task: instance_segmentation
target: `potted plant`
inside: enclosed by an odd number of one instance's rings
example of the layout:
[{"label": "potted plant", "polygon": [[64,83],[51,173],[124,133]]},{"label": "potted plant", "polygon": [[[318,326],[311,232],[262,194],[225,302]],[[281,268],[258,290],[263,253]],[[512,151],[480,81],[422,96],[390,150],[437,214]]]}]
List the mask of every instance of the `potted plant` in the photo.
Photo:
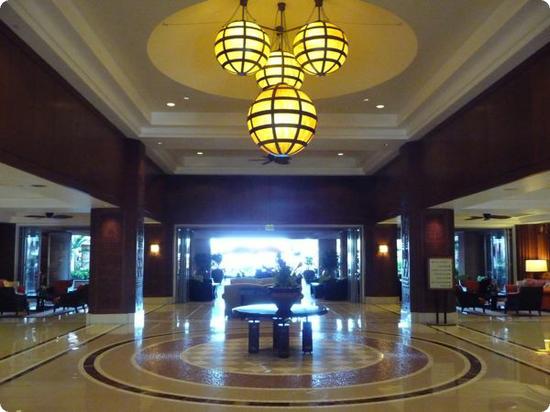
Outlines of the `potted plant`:
[{"label": "potted plant", "polygon": [[210,279],[211,271],[211,254],[207,253],[198,253],[194,255],[195,270],[194,277],[198,280],[206,281]]},{"label": "potted plant", "polygon": [[300,302],[303,296],[301,293],[301,286],[298,280],[298,278],[282,258],[280,252],[277,256],[277,267],[274,276],[274,284],[270,289],[271,300],[276,304],[278,310],[277,312],[277,316],[282,317],[289,317],[291,314],[291,308],[293,304]]},{"label": "potted plant", "polygon": [[337,277],[339,264],[339,260],[336,251],[327,250],[323,255],[321,259],[321,266],[322,270],[321,275],[321,282],[323,283],[329,280],[329,279],[333,279]]},{"label": "potted plant", "polygon": [[311,257],[306,257],[305,260],[306,269],[302,272],[304,279],[307,284],[310,284],[316,280],[316,271],[312,269],[313,262],[313,258]]},{"label": "potted plant", "polygon": [[211,274],[212,278],[215,283],[222,283],[224,276],[224,272],[222,268],[220,266],[223,258],[222,254],[216,253],[218,254],[213,254],[211,257],[213,264],[214,268],[212,269]]}]

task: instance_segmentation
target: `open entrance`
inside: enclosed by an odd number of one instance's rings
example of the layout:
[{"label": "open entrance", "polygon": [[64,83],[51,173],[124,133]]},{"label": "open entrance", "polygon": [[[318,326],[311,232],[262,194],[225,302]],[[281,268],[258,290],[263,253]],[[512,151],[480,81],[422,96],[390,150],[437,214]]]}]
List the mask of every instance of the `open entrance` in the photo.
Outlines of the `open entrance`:
[{"label": "open entrance", "polygon": [[198,226],[178,227],[176,231],[176,246],[175,279],[176,303],[223,299],[228,316],[232,307],[264,300],[269,301],[269,287],[274,284],[282,261],[296,278],[302,288],[302,293],[306,299],[360,302],[363,279],[363,241],[362,228],[358,226],[268,226],[238,226],[216,227]]}]

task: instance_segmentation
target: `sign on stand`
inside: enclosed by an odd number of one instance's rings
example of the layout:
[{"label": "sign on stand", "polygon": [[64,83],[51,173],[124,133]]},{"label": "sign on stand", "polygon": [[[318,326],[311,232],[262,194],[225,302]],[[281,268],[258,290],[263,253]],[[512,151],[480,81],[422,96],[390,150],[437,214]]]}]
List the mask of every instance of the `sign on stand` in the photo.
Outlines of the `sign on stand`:
[{"label": "sign on stand", "polygon": [[[440,291],[443,296],[443,306],[444,324],[447,324],[447,312],[445,307],[445,303],[447,299],[447,291],[452,290],[454,281],[453,278],[453,258],[429,258],[428,265],[428,273],[429,289],[435,291]],[[439,293],[435,293],[436,315],[436,324],[439,324]]]},{"label": "sign on stand", "polygon": [[429,258],[429,289],[434,290],[453,290],[453,258]]}]

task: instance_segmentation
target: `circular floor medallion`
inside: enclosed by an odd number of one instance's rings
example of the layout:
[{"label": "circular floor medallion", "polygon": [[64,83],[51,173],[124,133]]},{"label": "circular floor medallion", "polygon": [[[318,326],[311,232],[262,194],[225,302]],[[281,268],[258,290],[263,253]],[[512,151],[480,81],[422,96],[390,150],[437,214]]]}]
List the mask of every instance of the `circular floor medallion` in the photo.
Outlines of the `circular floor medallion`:
[{"label": "circular floor medallion", "polygon": [[382,361],[384,355],[374,348],[353,342],[339,342],[332,340],[317,341],[314,354],[304,354],[300,353],[301,340],[298,336],[291,339],[292,356],[283,359],[276,356],[271,348],[272,338],[261,338],[260,345],[262,349],[258,354],[249,354],[247,350],[248,340],[244,338],[229,339],[218,342],[214,341],[193,346],[182,352],[181,361],[204,369],[215,369],[229,373],[234,373],[260,375],[308,375],[324,373],[341,372],[368,367]]}]

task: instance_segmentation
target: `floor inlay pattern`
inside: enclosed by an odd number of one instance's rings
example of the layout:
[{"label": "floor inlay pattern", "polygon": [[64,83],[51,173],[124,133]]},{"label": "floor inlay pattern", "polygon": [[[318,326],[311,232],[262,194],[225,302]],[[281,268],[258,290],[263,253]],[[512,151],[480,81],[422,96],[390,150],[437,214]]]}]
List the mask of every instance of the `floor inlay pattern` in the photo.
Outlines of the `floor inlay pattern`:
[{"label": "floor inlay pattern", "polygon": [[318,342],[313,355],[300,355],[299,350],[301,343],[300,337],[293,337],[290,341],[293,356],[284,359],[276,356],[271,348],[272,344],[272,337],[265,337],[260,340],[261,351],[257,354],[248,354],[248,338],[223,339],[193,346],[181,352],[181,360],[185,363],[205,369],[215,369],[229,373],[251,374],[258,375],[307,375],[323,373],[340,372],[365,368],[384,360],[384,354],[373,347],[348,341],[322,340]]},{"label": "floor inlay pattern", "polygon": [[[289,359],[279,359],[267,348],[259,355],[249,355],[246,350],[246,334],[189,336],[178,334],[166,334],[144,338],[142,344],[137,347],[135,341],[126,341],[104,347],[85,358],[81,364],[83,372],[93,379],[118,389],[160,398],[190,402],[256,406],[326,406],[369,403],[417,397],[459,387],[480,376],[483,369],[482,362],[473,354],[440,342],[414,338],[403,344],[401,336],[386,334],[338,334],[324,333],[319,335],[314,344],[316,349],[312,355],[302,355],[297,344]],[[330,356],[333,348],[344,341],[348,343],[348,350],[357,356],[356,364],[345,363],[341,366],[335,358],[317,371],[310,366],[315,364],[314,357]],[[227,346],[235,353],[229,356],[220,356],[220,348]],[[273,395],[269,401],[257,401],[265,397],[266,390]],[[127,368],[119,370],[130,361],[134,367],[129,373]],[[275,374],[265,370],[278,364]],[[293,344],[299,343],[295,335],[292,340]],[[262,337],[265,344],[269,343],[268,337]],[[199,358],[206,364],[196,365]],[[431,378],[438,375],[436,383]],[[359,388],[362,396],[357,398]]]}]

